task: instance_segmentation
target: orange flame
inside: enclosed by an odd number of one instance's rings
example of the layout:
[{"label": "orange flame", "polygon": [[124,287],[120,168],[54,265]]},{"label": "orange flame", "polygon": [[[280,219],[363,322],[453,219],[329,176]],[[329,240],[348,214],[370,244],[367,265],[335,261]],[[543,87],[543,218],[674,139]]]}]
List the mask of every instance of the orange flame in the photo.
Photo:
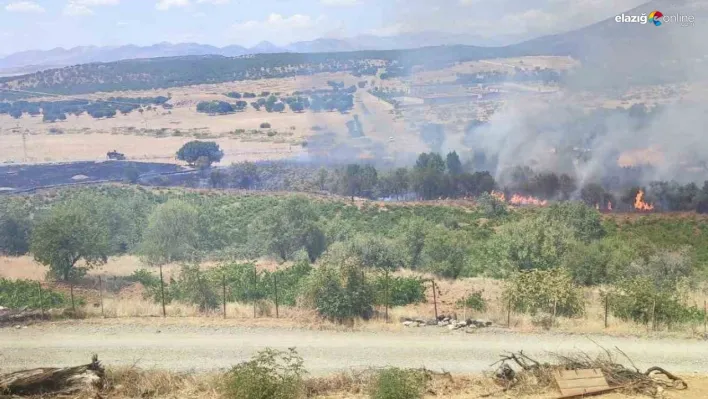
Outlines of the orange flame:
[{"label": "orange flame", "polygon": [[492,191],[491,192],[490,194],[494,197],[503,202],[506,202],[506,198],[504,192]]},{"label": "orange flame", "polygon": [[542,200],[529,196],[524,197],[518,194],[514,194],[511,199],[509,203],[516,205],[532,205],[544,206],[548,203],[546,200]]},{"label": "orange flame", "polygon": [[639,190],[635,198],[634,208],[638,210],[647,211],[653,210],[654,206],[643,201],[644,193],[642,190]]}]

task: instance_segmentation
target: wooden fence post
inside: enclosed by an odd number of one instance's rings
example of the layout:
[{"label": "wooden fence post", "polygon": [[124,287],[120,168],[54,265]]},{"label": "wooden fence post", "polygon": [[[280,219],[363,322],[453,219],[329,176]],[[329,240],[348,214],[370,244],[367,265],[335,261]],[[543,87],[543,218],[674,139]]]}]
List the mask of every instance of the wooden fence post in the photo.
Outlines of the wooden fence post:
[{"label": "wooden fence post", "polygon": [[40,306],[41,316],[43,320],[45,315],[44,313],[43,296],[41,282],[38,282],[38,285],[39,297]]},{"label": "wooden fence post", "polygon": [[708,301],[704,300],[704,338],[708,338],[708,333],[707,329],[708,325]]},{"label": "wooden fence post", "polygon": [[432,282],[434,305],[435,318],[437,322],[438,316],[437,304],[436,291],[436,285],[434,280],[431,280]]},{"label": "wooden fence post", "polygon": [[273,273],[274,290],[275,302],[276,318],[279,318],[279,308],[278,293],[277,278],[277,274]]},{"label": "wooden fence post", "polygon": [[226,293],[226,282],[225,275],[226,274],[222,275],[222,284],[223,312],[223,318],[225,319],[227,318],[226,307],[226,300],[227,302]]},{"label": "wooden fence post", "polygon": [[609,292],[605,294],[604,319],[604,326],[606,330],[608,327],[608,318],[609,306],[610,296]]},{"label": "wooden fence post", "polygon": [[165,296],[164,295],[164,282],[163,275],[162,264],[159,265],[160,277],[160,288],[161,298],[162,308],[163,318],[167,317],[166,316]]},{"label": "wooden fence post", "polygon": [[512,296],[509,297],[507,312],[507,328],[510,328],[510,320],[512,305]]},{"label": "wooden fence post", "polygon": [[257,291],[257,269],[255,264],[254,263],[253,272],[253,287],[252,291],[253,309],[253,317],[257,319],[256,305],[256,301],[255,299]]},{"label": "wooden fence post", "polygon": [[104,306],[103,297],[102,280],[102,276],[99,275],[99,288],[100,302],[102,318],[105,318]]},{"label": "wooden fence post", "polygon": [[72,307],[73,317],[76,317],[76,313],[74,296],[73,287],[74,289],[73,277],[70,281],[70,295]]},{"label": "wooden fence post", "polygon": [[389,275],[388,270],[385,270],[385,291],[384,295],[385,307],[385,322],[388,323],[389,321],[388,311],[389,303],[389,291],[388,293],[389,287],[388,288],[389,280],[388,282]]}]

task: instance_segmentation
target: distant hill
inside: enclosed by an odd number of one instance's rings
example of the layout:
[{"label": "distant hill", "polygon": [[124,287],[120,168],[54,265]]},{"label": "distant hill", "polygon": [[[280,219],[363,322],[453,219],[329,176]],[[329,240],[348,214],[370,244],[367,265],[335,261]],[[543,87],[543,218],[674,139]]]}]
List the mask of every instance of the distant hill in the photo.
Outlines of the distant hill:
[{"label": "distant hill", "polygon": [[0,74],[8,75],[19,69],[31,66],[35,70],[40,70],[43,65],[46,69],[65,66],[98,62],[109,62],[133,59],[207,55],[219,55],[229,57],[263,53],[267,54],[288,52],[307,53],[340,52],[368,50],[391,50],[456,44],[475,45],[497,45],[501,42],[470,35],[460,35],[435,32],[424,32],[382,37],[381,36],[365,35],[342,39],[323,38],[310,41],[296,42],[280,47],[264,40],[251,48],[235,45],[222,47],[193,43],[179,43],[175,44],[164,42],[149,46],[140,46],[132,45],[103,47],[97,46],[86,46],[67,49],[59,48],[44,51],[36,50],[15,53],[0,58]]},{"label": "distant hill", "polygon": [[[617,87],[635,83],[648,84],[707,77],[708,47],[708,4],[705,0],[681,1],[656,0],[624,13],[635,15],[660,10],[666,15],[681,14],[695,16],[695,26],[685,27],[669,24],[658,27],[648,24],[617,23],[614,17],[571,32],[543,37],[505,47],[486,47],[461,45],[418,47],[422,44],[450,40],[449,36],[428,34],[418,37],[411,35],[382,39],[360,36],[356,45],[349,41],[326,39],[295,43],[284,49],[267,42],[260,43],[254,48],[262,54],[241,56],[251,51],[238,46],[230,46],[222,49],[195,44],[170,45],[166,44],[130,49],[120,47],[111,49],[111,58],[138,54],[146,58],[141,59],[79,65],[13,77],[0,78],[0,87],[66,94],[77,94],[102,91],[150,89],[271,77],[282,77],[345,70],[358,74],[372,74],[370,60],[380,60],[393,69],[393,74],[404,74],[413,65],[436,67],[452,63],[490,58],[541,55],[573,56],[583,62],[583,68],[574,80],[566,83],[590,87]],[[358,46],[374,46],[377,39],[380,46],[412,45],[409,49],[361,50]],[[70,58],[65,52],[56,50],[46,61],[55,64]],[[91,51],[72,49],[72,54],[90,58]],[[190,53],[186,56],[154,58],[148,56],[157,53],[170,55]],[[38,54],[25,52],[25,62]],[[473,37],[461,37],[454,40],[473,40]],[[218,51],[226,55],[206,55]]]}]

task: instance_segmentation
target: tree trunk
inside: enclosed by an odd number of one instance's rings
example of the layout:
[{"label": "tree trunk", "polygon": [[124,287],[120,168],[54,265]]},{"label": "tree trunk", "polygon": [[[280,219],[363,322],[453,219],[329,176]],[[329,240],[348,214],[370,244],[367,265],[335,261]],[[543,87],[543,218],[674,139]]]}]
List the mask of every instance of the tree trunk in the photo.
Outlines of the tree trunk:
[{"label": "tree trunk", "polygon": [[94,354],[91,364],[65,368],[42,368],[19,371],[10,374],[0,375],[0,389],[4,394],[17,395],[35,395],[54,394],[69,395],[88,390],[100,388],[104,382],[105,370]]}]

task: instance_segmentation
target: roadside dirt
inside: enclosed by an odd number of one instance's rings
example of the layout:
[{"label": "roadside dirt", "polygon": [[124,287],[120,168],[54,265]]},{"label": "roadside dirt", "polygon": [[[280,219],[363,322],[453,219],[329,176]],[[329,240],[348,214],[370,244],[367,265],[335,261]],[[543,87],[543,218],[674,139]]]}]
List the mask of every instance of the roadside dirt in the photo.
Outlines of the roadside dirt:
[{"label": "roadside dirt", "polygon": [[325,375],[348,369],[384,366],[421,367],[461,374],[484,372],[505,351],[522,351],[540,359],[550,359],[550,353],[566,353],[576,351],[597,354],[601,351],[598,344],[606,348],[620,347],[642,370],[657,364],[675,373],[708,373],[708,345],[703,341],[668,339],[657,340],[611,337],[588,337],[557,334],[517,334],[499,331],[471,333],[443,331],[439,329],[414,329],[395,332],[349,332],[317,331],[283,328],[164,324],[159,318],[137,324],[124,320],[120,323],[62,322],[18,328],[0,329],[0,372],[44,366],[67,366],[81,363],[96,352],[106,364],[113,366],[125,365],[176,371],[218,371],[248,359],[253,353],[266,347],[282,349],[296,347],[305,360],[307,369],[314,375]]}]

